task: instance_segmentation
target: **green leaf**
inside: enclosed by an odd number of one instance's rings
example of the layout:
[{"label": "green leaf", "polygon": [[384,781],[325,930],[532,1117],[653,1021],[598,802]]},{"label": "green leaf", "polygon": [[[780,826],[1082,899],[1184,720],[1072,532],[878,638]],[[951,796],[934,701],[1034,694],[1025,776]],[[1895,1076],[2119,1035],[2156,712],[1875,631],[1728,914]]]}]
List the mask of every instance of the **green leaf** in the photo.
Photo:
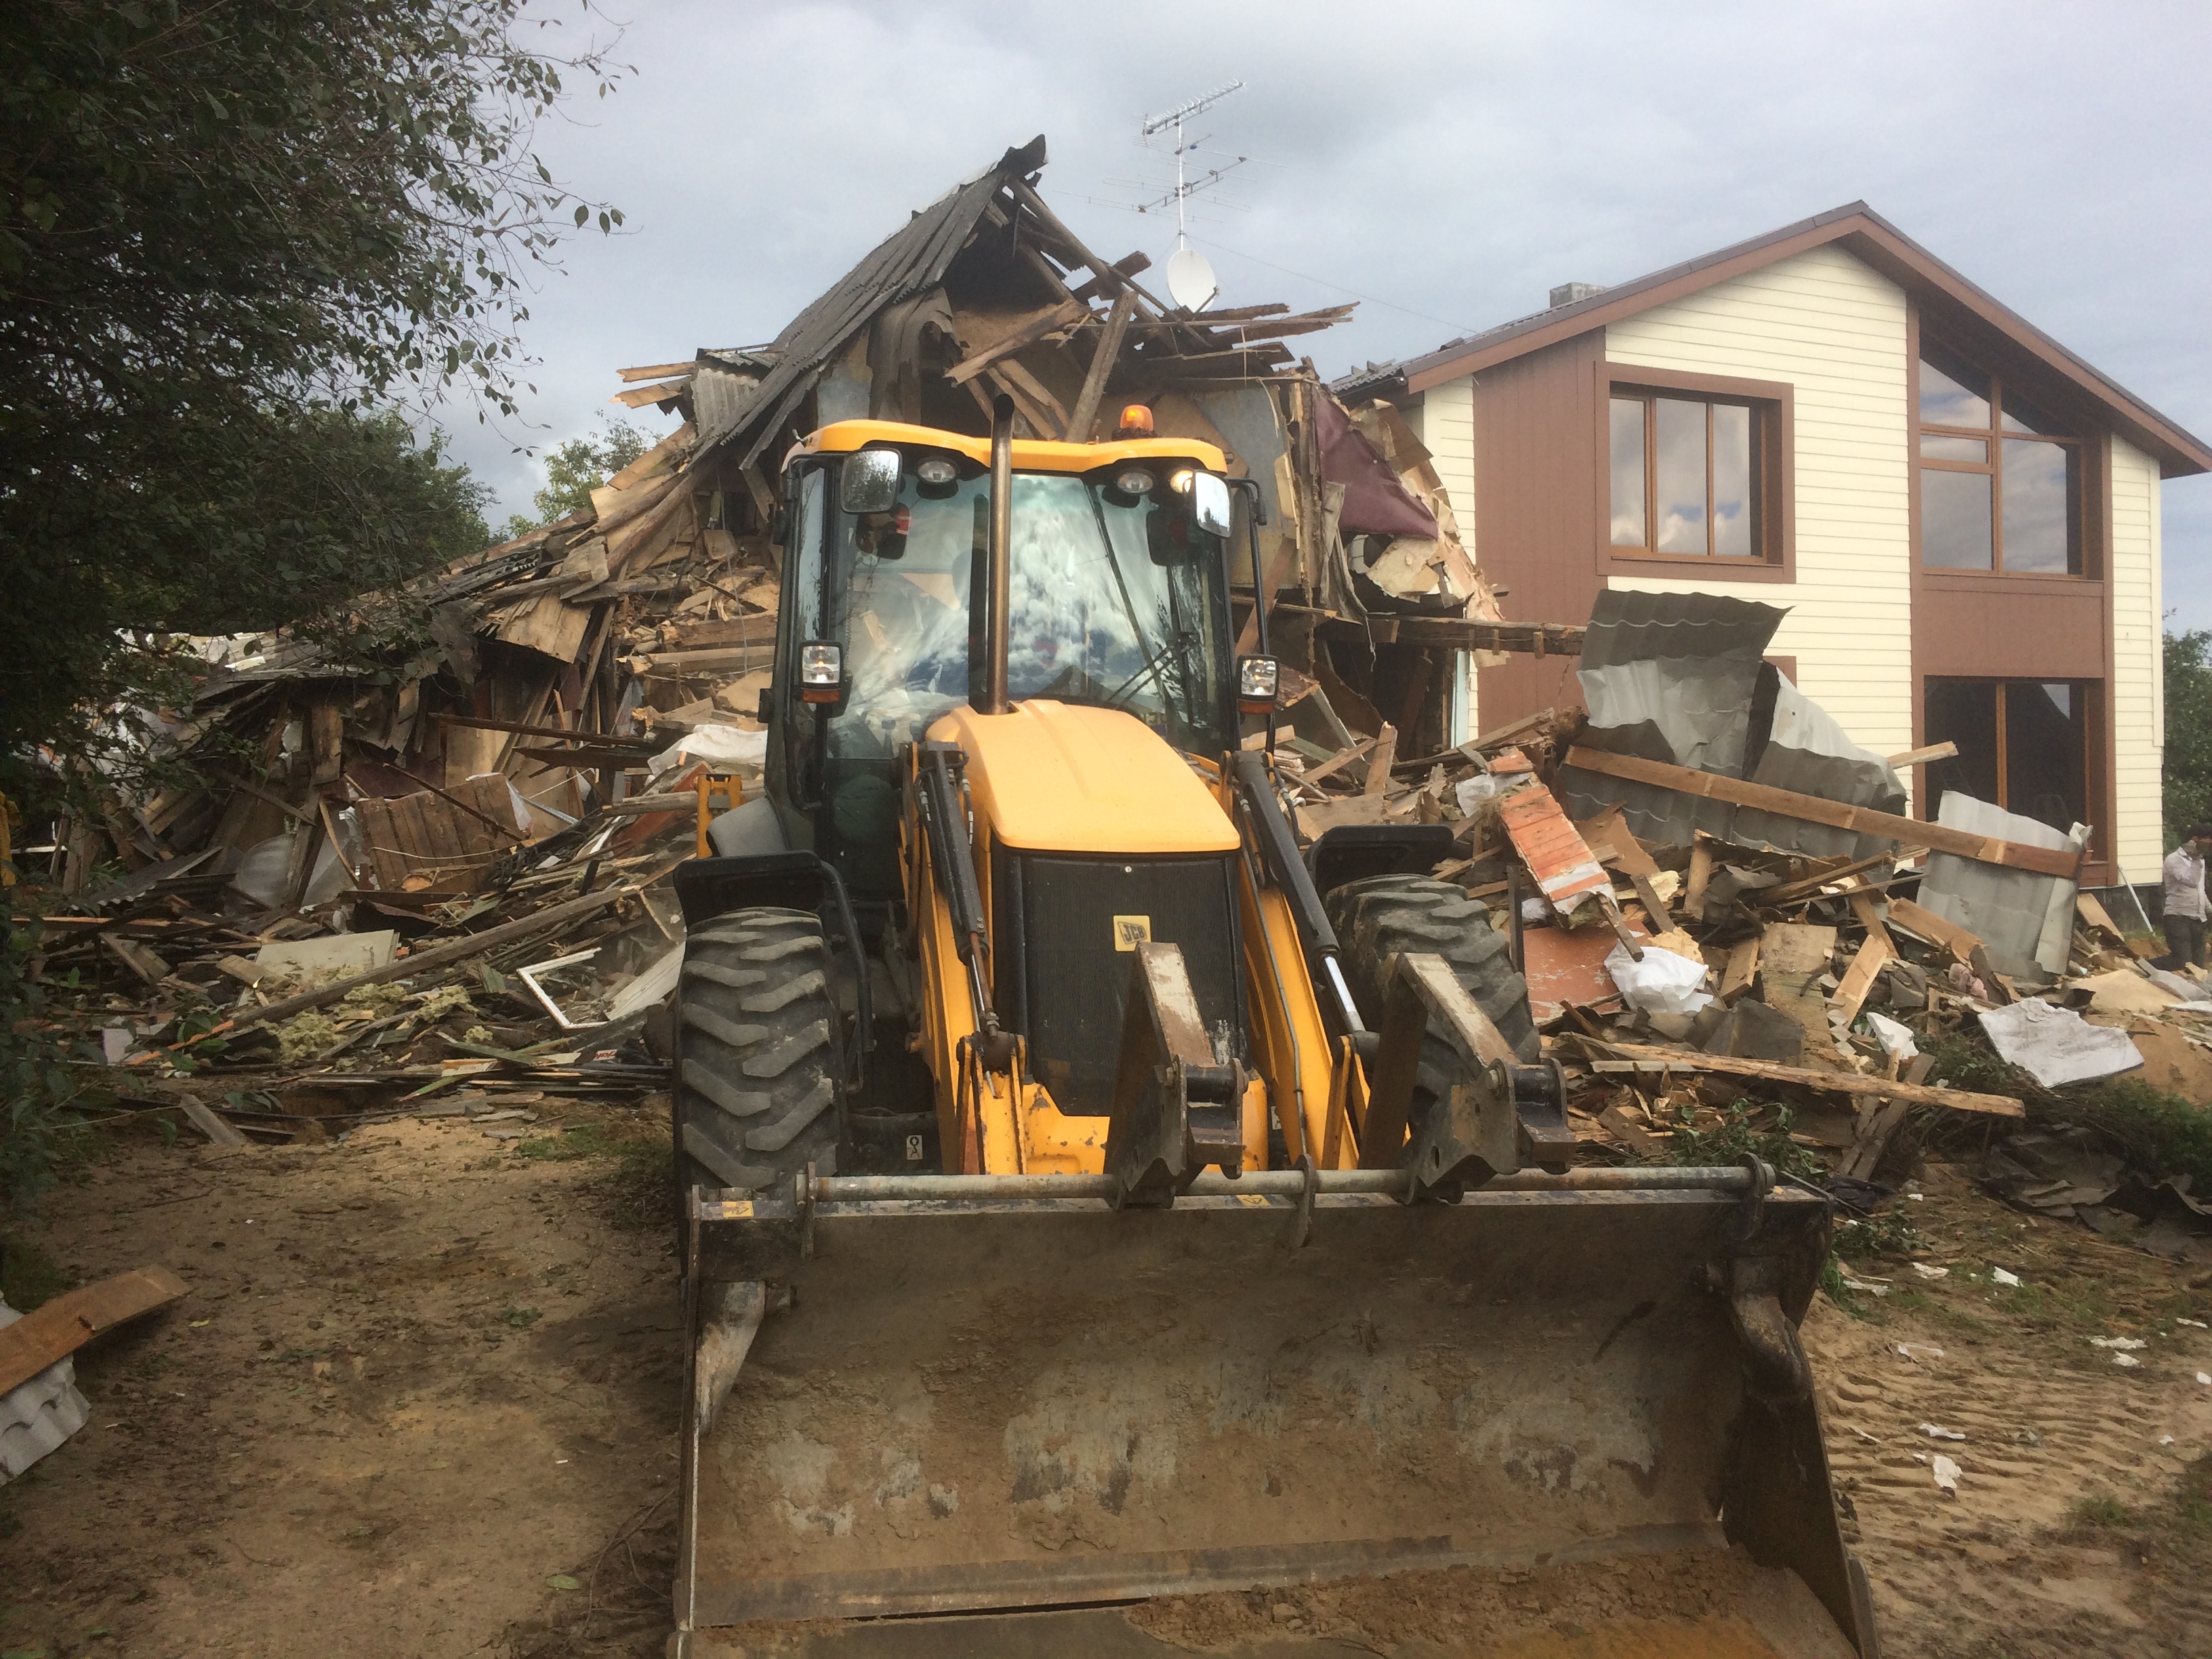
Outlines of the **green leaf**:
[{"label": "green leaf", "polygon": [[565,1592],[580,1590],[583,1588],[582,1580],[564,1572],[549,1576],[547,1582],[550,1588]]}]

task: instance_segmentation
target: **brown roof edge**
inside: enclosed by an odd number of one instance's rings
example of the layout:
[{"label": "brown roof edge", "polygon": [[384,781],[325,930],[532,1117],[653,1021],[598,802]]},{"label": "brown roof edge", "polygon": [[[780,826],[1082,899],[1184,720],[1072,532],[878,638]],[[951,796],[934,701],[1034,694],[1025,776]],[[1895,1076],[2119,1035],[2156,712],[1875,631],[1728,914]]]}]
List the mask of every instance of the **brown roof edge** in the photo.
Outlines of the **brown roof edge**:
[{"label": "brown roof edge", "polygon": [[1558,343],[1829,242],[1850,241],[1854,253],[1903,287],[1932,291],[1975,316],[2108,408],[2132,440],[2158,458],[2163,477],[2212,471],[2212,447],[2145,403],[1901,233],[1862,200],[1612,288],[1583,301],[1516,320],[1403,363],[1405,389],[1414,393]]}]

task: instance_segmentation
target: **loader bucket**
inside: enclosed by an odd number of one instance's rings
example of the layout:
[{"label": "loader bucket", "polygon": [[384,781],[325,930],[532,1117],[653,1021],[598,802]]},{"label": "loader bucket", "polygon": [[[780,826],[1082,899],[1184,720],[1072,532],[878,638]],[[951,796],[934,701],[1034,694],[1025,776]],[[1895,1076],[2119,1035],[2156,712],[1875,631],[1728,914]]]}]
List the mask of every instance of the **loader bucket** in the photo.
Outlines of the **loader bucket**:
[{"label": "loader bucket", "polygon": [[[817,1179],[781,1203],[692,1195],[688,1299],[694,1350],[673,1653],[1173,1653],[1123,1616],[1131,1602],[1439,1569],[1501,1570],[1735,1547],[1761,1568],[1789,1570],[1815,1636],[1732,1646],[1712,1629],[1680,1646],[1559,1647],[1563,1653],[1874,1654],[1863,1577],[1842,1546],[1817,1419],[1793,1334],[1827,1249],[1824,1203],[1722,1170],[1589,1170],[1507,1177],[1455,1204],[1401,1204],[1387,1192],[1397,1172],[1249,1173],[1235,1186],[1211,1174],[1170,1209],[1114,1210],[1097,1176]],[[1764,1304],[1729,1287],[1775,1288]]]}]

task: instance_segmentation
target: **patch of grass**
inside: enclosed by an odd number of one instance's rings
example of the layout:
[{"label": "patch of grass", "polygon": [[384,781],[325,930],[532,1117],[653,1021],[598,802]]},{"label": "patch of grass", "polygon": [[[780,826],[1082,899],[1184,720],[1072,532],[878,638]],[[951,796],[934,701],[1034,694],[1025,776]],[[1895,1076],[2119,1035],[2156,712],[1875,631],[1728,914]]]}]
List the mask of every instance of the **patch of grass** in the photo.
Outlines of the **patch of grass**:
[{"label": "patch of grass", "polygon": [[1834,1231],[1835,1254],[1850,1261],[1903,1261],[1923,1254],[1928,1245],[1902,1205],[1895,1205],[1864,1218],[1849,1218],[1838,1220]]},{"label": "patch of grass", "polygon": [[28,1313],[76,1283],[40,1247],[17,1237],[0,1238],[0,1298],[19,1313]]},{"label": "patch of grass", "polygon": [[620,1157],[625,1154],[627,1140],[634,1138],[618,1135],[605,1123],[586,1122],[569,1127],[560,1133],[518,1141],[514,1149],[520,1157],[547,1162],[567,1162],[593,1157]]},{"label": "patch of grass", "polygon": [[2070,1528],[2081,1530],[2114,1530],[2130,1527],[2137,1520],[2135,1513],[2110,1493],[2093,1493],[2076,1500],[2068,1511],[2067,1522]]},{"label": "patch of grass", "polygon": [[1810,1152],[1789,1137],[1794,1114],[1786,1107],[1773,1107],[1777,1118],[1772,1127],[1760,1127],[1757,1121],[1770,1109],[1765,1104],[1740,1097],[1720,1114],[1718,1122],[1700,1127],[1693,1113],[1686,1111],[1674,1127],[1668,1153],[1674,1164],[1687,1166],[1732,1165],[1747,1155],[1755,1155],[1774,1167],[1779,1174],[1810,1179],[1824,1172],[1823,1165]]}]

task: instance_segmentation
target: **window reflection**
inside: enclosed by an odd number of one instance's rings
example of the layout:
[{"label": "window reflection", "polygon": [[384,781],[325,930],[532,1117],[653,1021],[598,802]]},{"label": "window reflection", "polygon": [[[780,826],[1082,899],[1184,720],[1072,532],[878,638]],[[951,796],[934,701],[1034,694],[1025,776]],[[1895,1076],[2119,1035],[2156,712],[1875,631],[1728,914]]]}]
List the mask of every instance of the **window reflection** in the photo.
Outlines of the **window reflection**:
[{"label": "window reflection", "polygon": [[1658,550],[1668,553],[1703,554],[1708,551],[1706,519],[1706,404],[1662,397],[1656,401],[1656,480],[1655,510]]},{"label": "window reflection", "polygon": [[2075,452],[2069,447],[2033,441],[2007,440],[2002,445],[2003,563],[2007,570],[2065,574],[2069,569],[2069,545],[2076,472]]},{"label": "window reflection", "polygon": [[1713,553],[1725,556],[1748,556],[1753,552],[1752,437],[1751,410],[1741,405],[1716,404],[1711,408]]},{"label": "window reflection", "polygon": [[1935,434],[1923,434],[1920,442],[1922,459],[1985,463],[1989,460],[1989,442],[1984,440]]},{"label": "window reflection", "polygon": [[1923,563],[1930,566],[1966,569],[1993,568],[1991,477],[1984,472],[1966,472],[1923,469],[1921,474],[1922,542]]},{"label": "window reflection", "polygon": [[1614,546],[1648,546],[1645,493],[1644,402],[1639,398],[1614,398],[1610,400],[1611,542]]},{"label": "window reflection", "polygon": [[2087,820],[2087,687],[2077,684],[1930,678],[1924,688],[1923,737],[1927,744],[1954,743],[1960,752],[1928,768],[1928,810],[1939,811],[1942,795],[1954,789],[2063,831]]},{"label": "window reflection", "polygon": [[1987,428],[1990,424],[1990,377],[1936,345],[1924,345],[1919,367],[1920,419],[1926,424]]}]

